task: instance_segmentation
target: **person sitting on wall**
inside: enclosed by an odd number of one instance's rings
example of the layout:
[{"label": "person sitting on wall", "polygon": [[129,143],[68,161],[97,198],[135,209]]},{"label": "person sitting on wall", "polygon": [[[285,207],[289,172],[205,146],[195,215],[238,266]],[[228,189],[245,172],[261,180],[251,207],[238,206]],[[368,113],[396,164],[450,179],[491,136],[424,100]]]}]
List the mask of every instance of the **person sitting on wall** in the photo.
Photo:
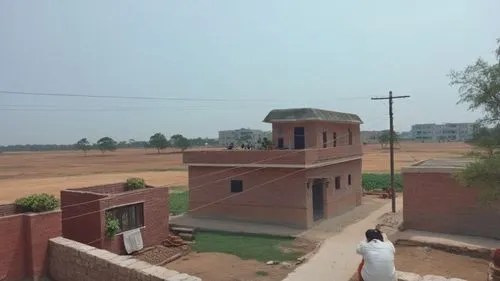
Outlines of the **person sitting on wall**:
[{"label": "person sitting on wall", "polygon": [[363,257],[363,258],[358,268],[358,277],[360,281],[396,281],[396,272],[394,262],[395,246],[388,240],[386,235],[380,230],[380,225],[377,225],[375,229],[368,229],[365,234],[366,240],[358,244],[356,252]]}]

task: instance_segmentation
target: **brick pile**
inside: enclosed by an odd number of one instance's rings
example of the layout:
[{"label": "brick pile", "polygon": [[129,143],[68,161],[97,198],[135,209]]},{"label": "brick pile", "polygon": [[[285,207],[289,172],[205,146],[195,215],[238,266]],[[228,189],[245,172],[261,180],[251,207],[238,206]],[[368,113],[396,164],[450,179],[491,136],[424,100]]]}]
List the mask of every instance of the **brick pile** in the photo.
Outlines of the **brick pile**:
[{"label": "brick pile", "polygon": [[54,280],[61,281],[126,281],[130,280],[145,281],[201,281],[200,278],[177,272],[163,267],[155,266],[128,256],[122,256],[100,249],[60,237],[50,240],[49,254],[50,264],[50,275]]}]

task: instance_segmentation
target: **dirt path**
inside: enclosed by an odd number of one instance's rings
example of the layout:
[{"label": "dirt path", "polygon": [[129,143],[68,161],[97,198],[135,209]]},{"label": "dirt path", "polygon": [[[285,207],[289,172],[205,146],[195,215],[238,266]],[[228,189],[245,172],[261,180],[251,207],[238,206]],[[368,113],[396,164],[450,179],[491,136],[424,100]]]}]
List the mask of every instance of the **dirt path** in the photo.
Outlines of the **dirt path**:
[{"label": "dirt path", "polygon": [[145,179],[146,183],[154,186],[177,185],[187,185],[187,172],[180,171],[174,172],[135,172],[123,173],[99,174],[78,176],[56,177],[37,179],[26,179],[0,180],[0,201],[11,201],[23,196],[35,193],[40,193],[44,192],[53,194],[59,197],[59,192],[64,189],[82,187],[120,182],[124,181],[129,177],[140,177]]},{"label": "dirt path", "polygon": [[[336,235],[331,237],[326,240],[315,255],[306,263],[298,268],[287,276],[283,281],[296,281],[312,280],[313,276],[315,281],[349,280],[355,271],[360,261],[360,257],[356,254],[355,249],[356,245],[364,238],[364,232],[369,228],[373,228],[377,223],[379,218],[390,210],[391,205],[389,200],[388,202],[365,218],[353,224],[348,226]],[[402,198],[397,198],[397,205],[399,211],[402,207]]]}]

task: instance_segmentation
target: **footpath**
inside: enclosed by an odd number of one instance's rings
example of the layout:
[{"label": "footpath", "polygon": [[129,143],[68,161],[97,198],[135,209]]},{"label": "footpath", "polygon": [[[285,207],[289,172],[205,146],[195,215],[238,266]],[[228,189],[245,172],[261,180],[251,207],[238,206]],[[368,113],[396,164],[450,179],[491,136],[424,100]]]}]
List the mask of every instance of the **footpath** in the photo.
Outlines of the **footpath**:
[{"label": "footpath", "polygon": [[[354,274],[359,264],[361,257],[357,255],[355,250],[358,243],[364,239],[364,233],[368,228],[372,228],[376,225],[379,218],[386,213],[391,211],[391,203],[389,201],[380,208],[374,211],[365,218],[353,224],[346,227],[340,232],[326,239],[317,252],[305,263],[289,274],[283,281],[302,281],[306,280],[315,281],[348,281]],[[400,196],[397,200],[397,211],[402,210],[402,199]]]}]

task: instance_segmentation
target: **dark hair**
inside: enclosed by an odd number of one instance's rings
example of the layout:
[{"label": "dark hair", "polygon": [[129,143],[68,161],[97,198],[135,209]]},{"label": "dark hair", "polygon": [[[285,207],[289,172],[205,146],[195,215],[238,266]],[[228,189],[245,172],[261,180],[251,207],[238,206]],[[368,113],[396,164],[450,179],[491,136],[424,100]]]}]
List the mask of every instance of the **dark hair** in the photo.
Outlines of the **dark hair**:
[{"label": "dark hair", "polygon": [[368,242],[370,242],[375,239],[383,242],[384,240],[382,233],[379,230],[375,229],[368,229],[365,233],[366,238]]}]

